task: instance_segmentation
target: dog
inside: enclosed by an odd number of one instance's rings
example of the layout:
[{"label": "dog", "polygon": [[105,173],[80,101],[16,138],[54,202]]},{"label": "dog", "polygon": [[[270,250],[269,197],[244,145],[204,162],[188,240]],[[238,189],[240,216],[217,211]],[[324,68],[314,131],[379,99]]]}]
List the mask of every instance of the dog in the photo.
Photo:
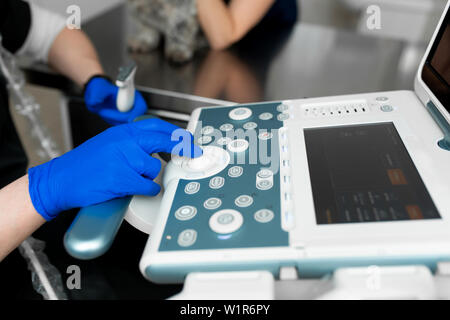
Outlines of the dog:
[{"label": "dog", "polygon": [[164,48],[165,56],[171,61],[177,63],[184,63],[192,59],[196,51],[208,46],[207,41],[202,31],[198,21],[196,5],[196,0],[128,0],[127,2],[134,26],[135,32],[129,37],[128,42],[129,49],[133,52],[149,52],[157,48],[162,41],[164,42]]}]

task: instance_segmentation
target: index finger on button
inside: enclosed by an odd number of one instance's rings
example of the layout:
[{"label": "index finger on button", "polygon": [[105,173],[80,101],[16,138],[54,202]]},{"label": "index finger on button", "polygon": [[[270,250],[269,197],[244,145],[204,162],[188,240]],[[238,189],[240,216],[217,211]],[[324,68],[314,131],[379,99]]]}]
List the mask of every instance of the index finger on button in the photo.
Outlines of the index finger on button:
[{"label": "index finger on button", "polygon": [[141,130],[158,132],[167,134],[171,135],[174,132],[178,130],[184,130],[179,127],[166,121],[162,120],[158,118],[153,118],[149,119],[146,119],[138,121],[132,124],[133,127]]},{"label": "index finger on button", "polygon": [[182,141],[174,141],[172,136],[170,135],[157,132],[153,132],[148,135],[143,135],[138,138],[138,143],[143,150],[149,154],[160,152],[164,152],[182,156],[193,157],[197,157],[202,156],[203,152],[198,146],[194,145],[192,139],[182,139]]}]

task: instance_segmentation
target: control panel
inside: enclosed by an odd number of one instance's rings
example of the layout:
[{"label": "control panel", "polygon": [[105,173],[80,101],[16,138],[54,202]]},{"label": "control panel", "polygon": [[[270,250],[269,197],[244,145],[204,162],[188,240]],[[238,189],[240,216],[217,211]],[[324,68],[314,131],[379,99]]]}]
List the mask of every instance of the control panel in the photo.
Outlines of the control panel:
[{"label": "control panel", "polygon": [[264,103],[255,105],[244,105],[234,108],[211,108],[201,109],[194,135],[195,142],[203,148],[204,155],[195,159],[175,157],[166,173],[165,181],[166,185],[174,174],[180,177],[158,251],[216,249],[227,248],[288,246],[288,232],[282,229],[280,185],[280,159],[279,131],[283,126],[283,122],[289,118],[288,106],[281,103]]}]

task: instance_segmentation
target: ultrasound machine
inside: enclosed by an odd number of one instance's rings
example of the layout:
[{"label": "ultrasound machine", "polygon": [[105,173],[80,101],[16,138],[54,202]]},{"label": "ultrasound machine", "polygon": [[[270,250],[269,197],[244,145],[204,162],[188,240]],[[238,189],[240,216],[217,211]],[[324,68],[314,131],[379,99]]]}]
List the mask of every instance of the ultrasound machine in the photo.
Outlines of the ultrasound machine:
[{"label": "ultrasound machine", "polygon": [[192,275],[217,275],[217,283],[227,274],[251,274],[258,271],[261,277],[286,278],[286,270],[291,271],[300,279],[319,278],[334,272],[339,279],[345,279],[351,270],[377,266],[395,278],[395,270],[426,270],[425,278],[435,272],[439,264],[450,260],[450,22],[449,1],[417,72],[414,91],[395,91],[225,106],[198,108],[192,113],[188,126],[204,155],[195,159],[173,157],[160,176],[163,191],[155,198],[136,196],[131,199],[120,199],[81,210],[65,237],[65,246],[70,254],[81,259],[95,258],[108,250],[123,219],[150,235],[140,261],[140,269],[144,277],[155,283],[182,283]]}]

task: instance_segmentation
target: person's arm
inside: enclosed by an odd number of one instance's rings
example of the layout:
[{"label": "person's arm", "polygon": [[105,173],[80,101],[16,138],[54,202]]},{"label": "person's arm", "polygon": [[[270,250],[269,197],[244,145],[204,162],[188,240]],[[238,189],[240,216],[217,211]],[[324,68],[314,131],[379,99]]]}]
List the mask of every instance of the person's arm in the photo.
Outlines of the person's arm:
[{"label": "person's arm", "polygon": [[60,73],[71,79],[81,87],[84,88],[84,93],[85,103],[88,110],[99,115],[107,122],[114,125],[133,121],[147,111],[147,105],[142,95],[136,90],[133,108],[127,112],[122,112],[118,110],[116,106],[118,87],[104,76],[104,72],[93,45],[87,36],[80,30],[64,28],[56,37],[50,48],[48,55],[48,64]]},{"label": "person's arm", "polygon": [[28,176],[26,175],[0,190],[0,262],[15,248],[31,234],[42,225],[45,221],[42,216],[37,213],[32,203],[28,190]]},{"label": "person's arm", "polygon": [[[113,125],[130,122],[147,111],[147,105],[141,94],[136,90],[134,105],[128,112],[122,112],[117,109],[116,99],[119,88],[106,77],[93,45],[87,36],[80,30],[67,28],[66,21],[63,17],[36,5],[14,0],[13,2],[16,6],[21,5],[21,15],[16,14],[7,28],[1,28],[6,34],[10,49],[15,49],[22,43],[19,50],[11,50],[20,55],[27,55],[38,61],[47,63],[57,71],[74,81],[79,87],[84,89],[83,93],[88,110],[99,115],[107,122]],[[23,23],[16,23],[21,19],[28,21],[22,33],[15,31]],[[18,37],[22,41],[15,41]]]},{"label": "person's arm", "polygon": [[9,42],[18,37],[16,29],[23,24],[26,24],[20,42],[15,47],[22,43],[18,50],[14,50],[14,46],[10,45],[8,49],[15,53],[32,57],[34,60],[43,62],[48,64],[60,73],[68,77],[82,88],[90,77],[97,74],[103,74],[103,70],[100,63],[93,45],[84,33],[80,30],[67,28],[66,19],[62,16],[48,10],[33,3],[26,3],[22,1],[9,1],[11,6],[18,7],[11,10],[10,14],[12,21],[3,31],[8,36]]},{"label": "person's arm", "polygon": [[71,79],[81,87],[94,75],[99,75],[104,73],[103,69],[99,61],[96,51],[91,42],[83,32],[79,30],[64,28],[57,36],[50,49],[48,56],[48,62],[55,70]]},{"label": "person's arm", "polygon": [[76,208],[84,207],[118,198],[135,195],[156,196],[162,188],[153,181],[158,175],[161,169],[161,162],[149,155],[160,152],[165,152],[187,157],[199,157],[203,151],[193,144],[193,138],[190,133],[174,125],[159,119],[148,119],[113,127],[96,136],[69,152],[44,164],[29,169],[28,174],[0,190],[0,261],[46,221],[56,218],[61,212]]},{"label": "person's arm", "polygon": [[207,38],[212,49],[220,50],[228,47],[242,38],[260,21],[272,6],[275,0],[232,0],[228,6],[221,0],[197,0],[197,9],[200,24]]},{"label": "person's arm", "polygon": [[71,79],[81,87],[84,88],[84,93],[85,103],[88,110],[99,115],[106,121],[111,124],[115,125],[132,121],[147,111],[147,105],[141,94],[136,89],[134,103],[132,109],[127,112],[122,112],[118,110],[116,106],[118,87],[104,76],[104,72],[94,47],[90,40],[81,30],[64,28],[56,37],[50,48],[48,55],[48,64],[60,73]]}]

